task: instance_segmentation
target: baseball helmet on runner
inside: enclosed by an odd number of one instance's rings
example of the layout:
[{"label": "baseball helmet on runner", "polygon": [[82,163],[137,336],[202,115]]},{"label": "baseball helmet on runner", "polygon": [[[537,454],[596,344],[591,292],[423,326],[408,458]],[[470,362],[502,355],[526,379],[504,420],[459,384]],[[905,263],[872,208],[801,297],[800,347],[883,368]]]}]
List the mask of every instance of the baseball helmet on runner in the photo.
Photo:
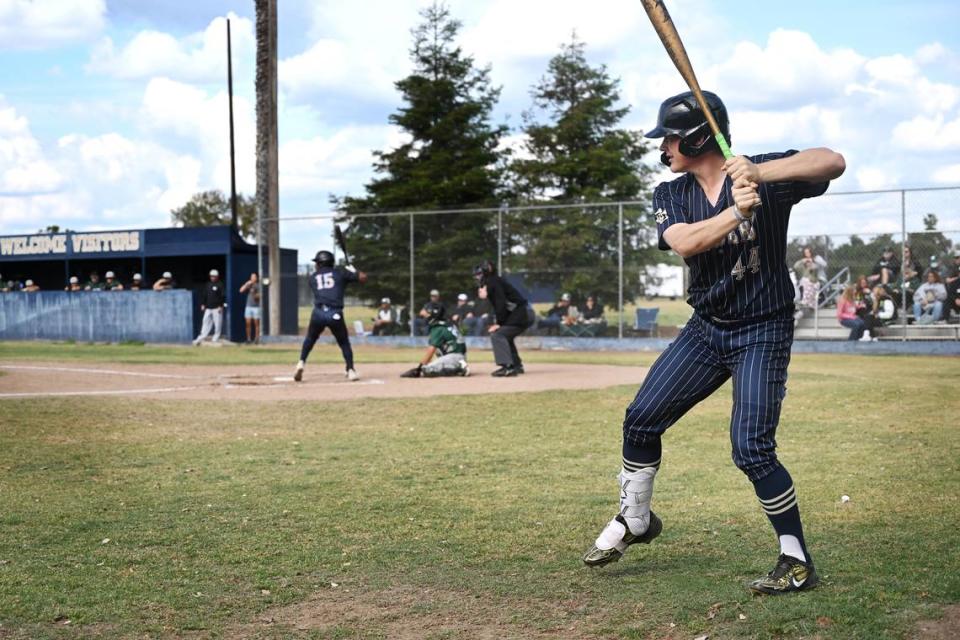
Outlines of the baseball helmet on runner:
[{"label": "baseball helmet on runner", "polygon": [[314,260],[318,267],[333,267],[335,262],[333,254],[329,251],[325,250],[321,250],[316,253]]},{"label": "baseball helmet on runner", "polygon": [[445,307],[442,303],[436,302],[428,302],[423,308],[427,315],[427,322],[429,326],[435,325],[445,319]]},{"label": "baseball helmet on runner", "polygon": [[[670,135],[680,135],[679,152],[688,157],[697,157],[708,151],[721,151],[711,132],[705,116],[692,92],[688,91],[667,99],[660,106],[656,127],[644,135],[648,138],[660,138]],[[729,120],[726,107],[717,95],[708,91],[702,92],[717,123],[726,140],[730,143]],[[665,164],[670,165],[662,155],[660,160]]]}]

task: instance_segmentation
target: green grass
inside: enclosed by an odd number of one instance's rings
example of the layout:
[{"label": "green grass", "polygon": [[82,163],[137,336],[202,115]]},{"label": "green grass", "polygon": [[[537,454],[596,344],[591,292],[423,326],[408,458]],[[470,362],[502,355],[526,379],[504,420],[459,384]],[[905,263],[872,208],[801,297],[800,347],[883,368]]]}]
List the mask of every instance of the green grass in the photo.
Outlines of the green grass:
[{"label": "green grass", "polygon": [[[824,584],[810,593],[776,599],[751,597],[741,584],[770,568],[775,557],[774,538],[745,478],[729,463],[729,386],[701,405],[668,433],[654,506],[666,524],[662,537],[611,567],[590,571],[578,559],[616,508],[620,418],[635,389],[626,387],[590,391],[352,402],[208,402],[105,398],[1,401],[0,423],[0,638],[227,636],[271,609],[279,622],[254,628],[261,637],[381,638],[387,623],[423,627],[422,637],[459,637],[437,621],[464,619],[491,637],[554,637],[683,638],[900,638],[909,632],[918,618],[935,616],[940,605],[960,601],[957,516],[960,491],[960,443],[947,411],[960,371],[957,358],[795,356],[778,439],[782,458],[796,479],[810,545]],[[312,599],[339,603],[339,612],[375,599],[395,618],[347,616],[305,633],[275,608]],[[399,612],[387,606],[397,594],[424,594],[431,594]],[[220,355],[247,362],[244,349]],[[0,345],[0,360],[9,358],[9,345]],[[621,354],[593,354],[601,362]]]}]

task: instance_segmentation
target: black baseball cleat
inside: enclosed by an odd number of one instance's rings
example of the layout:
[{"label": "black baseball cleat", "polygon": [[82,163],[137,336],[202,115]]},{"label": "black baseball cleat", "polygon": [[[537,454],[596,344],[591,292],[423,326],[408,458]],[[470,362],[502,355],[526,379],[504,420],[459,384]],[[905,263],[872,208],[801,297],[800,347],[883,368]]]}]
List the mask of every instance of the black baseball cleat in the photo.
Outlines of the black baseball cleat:
[{"label": "black baseball cleat", "polygon": [[[631,533],[621,515],[616,516],[615,521],[623,526],[624,532],[620,544],[610,549],[600,549],[595,545],[583,556],[583,562],[589,567],[601,567],[612,562],[615,562],[622,558],[627,547],[639,543],[648,544],[662,533],[663,526],[662,522],[651,510],[649,526],[642,535],[635,535]],[[616,524],[612,520],[609,526]]]},{"label": "black baseball cleat", "polygon": [[811,589],[819,584],[819,579],[812,563],[803,562],[791,556],[781,554],[774,569],[768,574],[749,583],[748,587],[756,593],[777,595],[787,593]]},{"label": "black baseball cleat", "polygon": [[522,364],[518,365],[517,364],[514,368],[516,369],[517,374],[524,374],[525,370]]},{"label": "black baseball cleat", "polygon": [[401,374],[401,377],[408,378],[419,378],[423,374],[422,367],[418,366],[418,367],[413,368],[406,371]]},{"label": "black baseball cleat", "polygon": [[507,375],[507,371],[511,368],[508,366],[502,366],[497,369],[491,373],[491,376],[496,377],[504,377]]}]

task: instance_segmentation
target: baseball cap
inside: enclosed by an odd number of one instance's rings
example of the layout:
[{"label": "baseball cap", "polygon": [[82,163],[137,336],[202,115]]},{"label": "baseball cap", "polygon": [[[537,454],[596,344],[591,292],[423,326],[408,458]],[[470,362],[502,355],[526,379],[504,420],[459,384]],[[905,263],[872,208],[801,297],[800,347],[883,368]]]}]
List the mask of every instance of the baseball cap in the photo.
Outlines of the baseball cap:
[{"label": "baseball cap", "polygon": [[28,286],[33,286],[34,284],[33,280],[29,279],[25,281],[25,286],[30,287]]},{"label": "baseball cap", "polygon": [[467,300],[468,298],[467,294],[463,293],[459,293],[461,294],[458,294],[458,300]]},{"label": "baseball cap", "polygon": [[106,278],[114,278],[115,276],[114,272],[110,271],[107,271],[105,275]]},{"label": "baseball cap", "polygon": [[141,280],[142,278],[141,274],[137,273],[133,275],[133,280]]},{"label": "baseball cap", "polygon": [[430,296],[438,296],[440,295],[438,290],[436,289],[432,289],[430,292]]},{"label": "baseball cap", "polygon": [[960,249],[958,249],[953,252],[953,257],[956,258],[960,257]]},{"label": "baseball cap", "polygon": [[217,269],[213,269],[209,271],[209,276],[219,276],[219,273]]},{"label": "baseball cap", "polygon": [[69,279],[69,283],[72,284],[77,284],[80,282],[79,281],[78,277],[75,276],[71,276]]},{"label": "baseball cap", "polygon": [[561,300],[566,301],[570,301],[571,299],[571,297],[569,293],[563,293],[561,296]]},{"label": "baseball cap", "polygon": [[172,275],[171,272],[167,271],[165,271],[164,273],[163,271],[162,277],[166,279],[172,279]]},{"label": "baseball cap", "polygon": [[381,304],[389,304],[391,303],[390,298],[386,297],[385,297],[381,299]]}]

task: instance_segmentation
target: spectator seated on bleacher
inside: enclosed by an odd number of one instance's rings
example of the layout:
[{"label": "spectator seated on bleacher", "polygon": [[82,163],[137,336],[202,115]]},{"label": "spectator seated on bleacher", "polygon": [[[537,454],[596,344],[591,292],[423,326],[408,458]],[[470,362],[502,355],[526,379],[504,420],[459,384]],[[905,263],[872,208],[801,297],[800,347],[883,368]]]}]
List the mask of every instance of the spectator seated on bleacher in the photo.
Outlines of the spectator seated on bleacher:
[{"label": "spectator seated on bleacher", "polygon": [[876,286],[873,291],[873,316],[878,320],[881,325],[886,326],[894,323],[897,318],[898,312],[896,304],[885,287],[881,286]]},{"label": "spectator seated on bleacher", "polygon": [[578,316],[574,324],[564,325],[562,331],[562,335],[572,335],[580,337],[596,337],[603,334],[606,330],[607,326],[602,306],[598,305],[594,296],[588,296],[584,306],[579,312]]},{"label": "spectator seated on bleacher", "polygon": [[915,320],[918,324],[930,324],[940,321],[943,311],[944,304],[947,299],[947,293],[938,272],[934,270],[928,270],[926,280],[915,292],[913,298],[913,309]]},{"label": "spectator seated on bleacher", "polygon": [[900,268],[899,260],[898,262],[891,247],[885,247],[872,272],[868,277],[869,281],[873,284],[879,284],[887,286],[891,285],[895,283],[899,274]]},{"label": "spectator seated on bleacher", "polygon": [[470,332],[470,335],[477,336],[482,336],[487,335],[486,328],[495,323],[492,306],[488,299],[479,298],[473,306],[473,312],[476,320]]},{"label": "spectator seated on bleacher", "polygon": [[863,306],[855,301],[856,286],[852,285],[848,285],[844,290],[837,302],[837,318],[841,326],[851,329],[848,339],[852,340],[870,341],[871,337],[868,328],[867,322],[863,316],[861,311]]},{"label": "spectator seated on bleacher", "polygon": [[474,305],[470,302],[466,293],[459,293],[457,300],[458,304],[449,317],[451,322],[458,326],[462,335],[472,335],[478,320],[474,312]]},{"label": "spectator seated on bleacher", "polygon": [[801,296],[800,301],[800,309],[813,309],[816,305],[820,279],[825,280],[826,260],[820,256],[814,254],[811,248],[808,246],[803,248],[801,257],[793,266]]},{"label": "spectator seated on bleacher", "polygon": [[[921,285],[925,279],[923,265],[912,256],[912,252],[909,246],[905,245],[903,251],[902,276],[907,298],[912,299],[914,293]],[[900,283],[896,283],[895,290],[900,291]]]},{"label": "spectator seated on bleacher", "polygon": [[381,299],[381,304],[376,315],[373,319],[372,335],[376,336],[389,335],[394,335],[399,331],[398,324],[398,316],[396,310],[392,308],[390,299],[386,297]]},{"label": "spectator seated on bleacher", "polygon": [[571,297],[569,293],[563,293],[557,303],[547,311],[544,317],[539,319],[538,327],[545,329],[549,333],[556,333],[561,326],[569,326],[576,322],[577,315],[573,310],[571,306]]}]

